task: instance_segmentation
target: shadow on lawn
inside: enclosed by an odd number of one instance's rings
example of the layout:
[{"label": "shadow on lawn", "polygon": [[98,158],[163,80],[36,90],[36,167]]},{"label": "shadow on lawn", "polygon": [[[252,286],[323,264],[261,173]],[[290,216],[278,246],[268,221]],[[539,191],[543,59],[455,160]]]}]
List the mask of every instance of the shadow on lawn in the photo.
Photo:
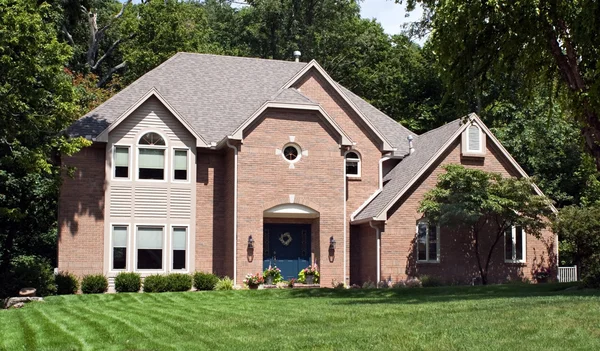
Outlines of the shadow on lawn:
[{"label": "shadow on lawn", "polygon": [[542,285],[506,285],[423,288],[385,289],[350,289],[346,290],[336,289],[299,289],[290,291],[289,296],[293,298],[340,298],[340,304],[413,304],[437,302],[467,301],[503,298],[516,298],[566,296],[589,296],[600,297],[600,290],[584,289],[576,289],[574,284],[544,284]]}]

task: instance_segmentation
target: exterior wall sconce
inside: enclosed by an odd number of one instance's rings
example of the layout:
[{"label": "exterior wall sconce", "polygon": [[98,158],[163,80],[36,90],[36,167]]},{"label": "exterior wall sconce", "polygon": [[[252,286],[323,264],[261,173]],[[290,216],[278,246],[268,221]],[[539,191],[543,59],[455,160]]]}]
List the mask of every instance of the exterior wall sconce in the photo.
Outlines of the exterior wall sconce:
[{"label": "exterior wall sconce", "polygon": [[333,236],[332,237],[331,235],[330,240],[329,250],[334,251],[336,248],[336,242]]},{"label": "exterior wall sconce", "polygon": [[254,249],[254,238],[253,240],[252,236],[251,234],[248,238],[248,249]]}]

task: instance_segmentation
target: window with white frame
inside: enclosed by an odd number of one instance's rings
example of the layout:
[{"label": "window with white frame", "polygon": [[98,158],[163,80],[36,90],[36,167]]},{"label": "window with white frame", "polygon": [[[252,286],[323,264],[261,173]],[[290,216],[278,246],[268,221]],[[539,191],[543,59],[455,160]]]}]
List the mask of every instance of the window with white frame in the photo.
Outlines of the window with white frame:
[{"label": "window with white frame", "polygon": [[173,227],[172,232],[172,270],[186,270],[187,254],[187,227]]},{"label": "window with white frame", "polygon": [[113,172],[115,178],[129,178],[129,147],[125,146],[116,146],[114,149],[114,153],[113,157],[114,163],[114,174]]},{"label": "window with white frame", "polygon": [[525,262],[526,243],[526,239],[524,230],[519,226],[514,226],[505,230],[505,261],[507,262],[520,263]]},{"label": "window with white frame", "polygon": [[137,248],[137,258],[136,269],[140,269],[163,270],[163,235],[164,227],[137,227],[137,234],[136,242]]},{"label": "window with white frame", "polygon": [[188,180],[188,150],[179,149],[174,150],[173,173],[173,180]]},{"label": "window with white frame", "polygon": [[469,125],[467,132],[467,151],[479,152],[482,151],[481,148],[481,131],[480,127],[474,124],[470,126]]},{"label": "window with white frame", "polygon": [[430,225],[427,221],[420,221],[417,225],[417,260],[420,262],[439,262],[439,238],[440,234],[439,227],[434,225]]},{"label": "window with white frame", "polygon": [[138,178],[141,179],[164,180],[165,160],[165,154],[166,144],[164,139],[158,134],[150,131],[140,138],[139,145],[144,145],[139,147],[138,164]]},{"label": "window with white frame", "polygon": [[121,225],[116,225],[112,227],[112,270],[125,270],[127,265],[127,239],[128,227]]},{"label": "window with white frame", "polygon": [[357,152],[351,151],[346,153],[345,157],[346,167],[346,175],[349,177],[360,177],[361,171],[361,162],[360,157]]}]

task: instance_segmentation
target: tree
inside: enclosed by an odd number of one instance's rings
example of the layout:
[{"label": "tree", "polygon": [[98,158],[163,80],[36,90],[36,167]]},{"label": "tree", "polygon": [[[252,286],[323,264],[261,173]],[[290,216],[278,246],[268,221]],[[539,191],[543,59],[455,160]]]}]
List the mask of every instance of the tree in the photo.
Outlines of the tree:
[{"label": "tree", "polygon": [[559,236],[561,243],[561,263],[566,264],[576,264],[578,267],[578,273],[586,285],[600,287],[600,207],[596,206],[587,207],[569,206],[562,209],[553,224],[553,229]]},{"label": "tree", "polygon": [[50,6],[44,3],[38,6],[34,0],[0,0],[0,277],[10,270],[12,259],[18,255],[55,256],[56,226],[56,203],[61,171],[58,159],[59,153],[70,155],[90,143],[80,138],[70,139],[61,132],[73,121],[78,111],[77,96],[69,77],[64,71],[64,66],[72,55],[69,46],[58,41],[55,26],[52,22],[53,12]]},{"label": "tree", "polygon": [[[489,268],[493,253],[498,244],[504,236],[505,231],[513,226],[521,226],[525,232],[539,238],[542,230],[547,226],[547,219],[551,213],[550,207],[551,203],[546,197],[534,194],[533,185],[529,179],[523,178],[502,177],[500,174],[465,168],[463,165],[451,164],[444,167],[446,172],[440,175],[436,187],[427,192],[420,204],[419,211],[430,221],[434,224],[453,226],[463,225],[469,229],[469,234],[473,241],[473,252],[476,258],[481,279],[483,284],[487,284]],[[487,253],[482,249],[482,235],[491,235],[492,243]]]},{"label": "tree", "polygon": [[413,29],[422,34],[426,31],[431,32],[431,42],[443,65],[447,81],[451,83],[457,91],[469,91],[478,95],[482,85],[488,80],[508,74],[523,77],[521,91],[526,92],[530,87],[527,82],[532,81],[536,85],[541,77],[549,86],[555,86],[563,96],[565,106],[573,112],[572,116],[580,125],[580,132],[585,141],[586,150],[593,156],[598,170],[600,170],[600,82],[599,76],[600,38],[598,34],[600,3],[594,0],[476,1],[464,0],[395,0],[406,3],[410,11],[419,3],[424,7],[424,17]]}]

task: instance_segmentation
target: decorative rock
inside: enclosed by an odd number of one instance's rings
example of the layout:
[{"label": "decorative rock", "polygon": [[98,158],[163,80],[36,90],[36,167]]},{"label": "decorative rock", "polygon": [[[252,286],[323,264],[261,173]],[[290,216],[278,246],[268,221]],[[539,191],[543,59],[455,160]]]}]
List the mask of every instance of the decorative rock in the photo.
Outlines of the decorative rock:
[{"label": "decorative rock", "polygon": [[10,307],[17,308],[21,308],[26,303],[34,301],[43,301],[43,297],[13,297],[5,300],[4,308],[7,309],[12,308]]},{"label": "decorative rock", "polygon": [[22,288],[19,292],[19,296],[26,297],[35,297],[36,291],[36,289],[34,288]]}]

